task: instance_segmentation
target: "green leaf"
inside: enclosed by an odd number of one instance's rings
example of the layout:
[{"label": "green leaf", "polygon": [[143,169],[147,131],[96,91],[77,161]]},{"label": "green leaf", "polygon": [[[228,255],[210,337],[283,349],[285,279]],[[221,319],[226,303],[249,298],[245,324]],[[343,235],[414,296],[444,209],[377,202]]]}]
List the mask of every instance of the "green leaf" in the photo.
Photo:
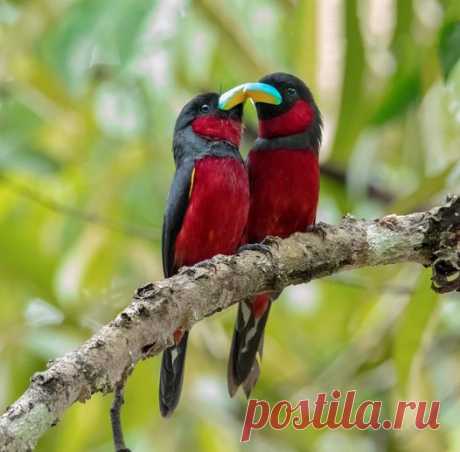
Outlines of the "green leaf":
[{"label": "green leaf", "polygon": [[[219,35],[223,37],[226,44],[228,43],[233,50],[236,50],[242,61],[247,69],[255,74],[261,75],[271,71],[271,66],[263,55],[266,52],[259,52],[256,46],[241,23],[232,13],[233,6],[220,0],[199,0],[195,2],[196,8],[200,10],[204,16],[208,21],[216,26]],[[225,54],[226,59],[229,56]]]},{"label": "green leaf", "polygon": [[[312,92],[317,92],[316,80],[318,57],[318,53],[319,25],[317,20],[319,7],[318,2],[300,2],[296,9],[296,14],[289,15],[289,20],[285,24],[291,32],[284,35],[286,52],[289,56],[289,62],[299,76],[307,82]],[[298,42],[309,43],[307,45],[298,46]]]},{"label": "green leaf", "polygon": [[365,101],[364,90],[364,83],[365,61],[364,44],[360,26],[358,11],[358,4],[357,0],[346,1],[345,20],[346,43],[345,50],[345,67],[343,79],[339,119],[331,157],[334,162],[343,162],[347,160],[348,156],[356,141],[367,119],[364,110]]},{"label": "green leaf", "polygon": [[401,115],[412,105],[420,99],[421,93],[421,80],[419,71],[416,71],[410,74],[402,76],[398,74],[394,77],[393,81],[390,85],[387,92],[370,122],[374,125],[380,125]]},{"label": "green leaf", "polygon": [[39,47],[41,55],[71,88],[78,89],[87,80],[88,68],[97,63],[114,65],[122,67],[128,62],[135,52],[141,32],[150,11],[156,4],[156,0],[138,0],[134,2],[126,2],[122,0],[83,0],[74,4],[49,32],[44,37]]},{"label": "green leaf", "polygon": [[395,30],[391,45],[392,52],[396,61],[396,71],[389,81],[385,90],[383,97],[370,122],[375,125],[380,125],[399,116],[407,111],[410,106],[419,100],[422,94],[421,66],[418,48],[414,46],[414,40],[409,31],[414,21],[414,8],[412,3],[403,1],[396,4],[396,19]]},{"label": "green leaf", "polygon": [[439,55],[445,79],[447,80],[451,71],[454,67],[456,63],[460,58],[460,21],[457,21],[445,24],[440,32]]},{"label": "green leaf", "polygon": [[423,349],[424,342],[429,329],[429,324],[438,307],[438,294],[431,290],[431,273],[428,269],[421,272],[414,291],[402,317],[400,319],[396,327],[394,334],[394,362],[396,369],[398,380],[398,386],[402,396],[405,396],[410,388],[411,381],[419,361],[418,360]]}]

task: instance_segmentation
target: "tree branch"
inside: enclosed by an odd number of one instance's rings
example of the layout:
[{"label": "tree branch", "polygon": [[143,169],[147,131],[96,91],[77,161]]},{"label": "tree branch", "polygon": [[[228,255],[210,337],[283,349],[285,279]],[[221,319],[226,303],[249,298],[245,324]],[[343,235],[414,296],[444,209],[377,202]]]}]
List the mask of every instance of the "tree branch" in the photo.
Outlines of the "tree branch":
[{"label": "tree branch", "polygon": [[184,268],[174,277],[144,286],[137,291],[130,305],[111,322],[76,350],[50,363],[47,370],[35,374],[28,389],[0,418],[0,451],[24,451],[33,448],[42,434],[58,422],[66,409],[76,401],[84,402],[97,392],[110,393],[127,371],[140,360],[157,354],[173,343],[173,332],[179,327],[191,328],[193,324],[258,292],[280,290],[289,285],[302,283],[346,270],[364,267],[409,262],[433,267],[433,289],[441,293],[460,289],[460,197],[451,197],[446,204],[430,211],[403,216],[390,215],[374,221],[365,221],[346,216],[338,226],[320,224],[310,233],[296,234],[285,240],[270,237],[266,242],[272,253],[247,251],[235,256],[219,256],[190,268]]}]

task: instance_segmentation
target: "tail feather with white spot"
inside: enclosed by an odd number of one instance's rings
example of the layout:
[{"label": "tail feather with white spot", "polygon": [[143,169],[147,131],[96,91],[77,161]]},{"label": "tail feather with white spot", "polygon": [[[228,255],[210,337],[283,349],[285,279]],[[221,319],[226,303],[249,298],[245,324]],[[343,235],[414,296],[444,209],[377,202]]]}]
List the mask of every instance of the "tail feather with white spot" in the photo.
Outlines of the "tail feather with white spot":
[{"label": "tail feather with white spot", "polygon": [[248,398],[260,374],[260,364],[257,358],[262,359],[264,330],[268,317],[272,301],[269,293],[255,296],[252,300],[240,302],[232,342],[228,365],[228,391],[232,398],[240,385]]}]

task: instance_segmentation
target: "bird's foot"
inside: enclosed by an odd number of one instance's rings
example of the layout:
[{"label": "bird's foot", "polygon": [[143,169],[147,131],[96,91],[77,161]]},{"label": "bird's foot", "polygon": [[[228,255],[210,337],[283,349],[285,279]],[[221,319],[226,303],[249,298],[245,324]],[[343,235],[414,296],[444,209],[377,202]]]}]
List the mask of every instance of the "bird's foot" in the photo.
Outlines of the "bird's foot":
[{"label": "bird's foot", "polygon": [[272,252],[269,246],[265,244],[261,243],[249,243],[251,244],[246,244],[241,246],[237,251],[238,254],[245,251],[256,251],[262,253],[262,254],[272,256]]},{"label": "bird's foot", "polygon": [[311,233],[318,234],[321,238],[324,241],[327,235],[327,231],[324,223],[317,223],[307,227],[306,232]]}]

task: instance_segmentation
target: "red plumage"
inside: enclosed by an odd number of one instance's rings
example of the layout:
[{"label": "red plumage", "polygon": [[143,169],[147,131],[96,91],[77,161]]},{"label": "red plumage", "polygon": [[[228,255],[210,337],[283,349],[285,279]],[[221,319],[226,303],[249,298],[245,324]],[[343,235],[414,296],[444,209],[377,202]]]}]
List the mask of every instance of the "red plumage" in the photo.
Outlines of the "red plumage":
[{"label": "red plumage", "polygon": [[250,243],[262,241],[268,234],[284,238],[295,232],[304,231],[315,221],[319,192],[319,171],[318,156],[312,151],[291,149],[282,149],[278,150],[251,151],[248,157],[248,164],[251,198],[248,225],[248,239]]},{"label": "red plumage", "polygon": [[240,143],[242,127],[241,122],[232,119],[222,118],[217,116],[209,115],[207,116],[201,116],[194,120],[192,126],[193,131],[198,135],[212,139],[225,140],[238,147]]},{"label": "red plumage", "polygon": [[177,267],[184,265],[189,266],[218,254],[233,254],[241,242],[243,231],[246,225],[249,207],[249,186],[247,172],[243,162],[229,157],[206,157],[196,161],[188,207],[183,222],[180,232],[177,237],[175,245],[175,263]]},{"label": "red plumage", "polygon": [[261,318],[264,313],[265,313],[268,306],[268,304],[271,298],[271,294],[269,293],[265,293],[263,294],[259,294],[254,297],[251,304],[252,313],[255,319],[257,319]]},{"label": "red plumage", "polygon": [[259,120],[259,136],[265,138],[271,138],[275,137],[286,136],[303,132],[313,121],[315,118],[315,112],[311,105],[309,105],[305,100],[297,100],[289,110],[279,115],[269,119]]}]

